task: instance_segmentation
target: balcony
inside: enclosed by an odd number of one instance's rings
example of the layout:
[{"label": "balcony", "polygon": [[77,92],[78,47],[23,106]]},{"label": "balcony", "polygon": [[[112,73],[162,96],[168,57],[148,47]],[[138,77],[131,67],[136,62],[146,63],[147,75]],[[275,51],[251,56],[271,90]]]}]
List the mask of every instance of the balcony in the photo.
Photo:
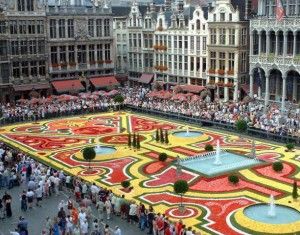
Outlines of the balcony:
[{"label": "balcony", "polygon": [[277,21],[275,17],[273,18],[268,17],[264,16],[260,16],[258,17],[250,20],[250,28],[251,32],[253,30],[269,29],[273,29],[274,27],[287,30],[291,28],[297,28],[299,25],[299,18],[285,18],[285,19],[281,21]]},{"label": "balcony", "polygon": [[258,63],[264,65],[268,65],[272,66],[274,64],[278,66],[279,68],[282,67],[291,66],[291,65],[298,69],[300,69],[300,56],[292,57],[275,56],[274,54],[270,54],[268,55],[264,54],[262,55],[254,55],[250,56],[250,64],[254,64]]}]

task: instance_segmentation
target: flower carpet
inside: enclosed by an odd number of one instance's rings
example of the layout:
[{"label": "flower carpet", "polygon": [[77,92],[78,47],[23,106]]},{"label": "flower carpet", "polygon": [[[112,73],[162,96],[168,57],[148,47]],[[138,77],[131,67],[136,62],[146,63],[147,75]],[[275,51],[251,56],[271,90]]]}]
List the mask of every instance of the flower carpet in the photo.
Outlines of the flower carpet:
[{"label": "flower carpet", "polygon": [[[284,146],[256,141],[256,157],[264,163],[248,169],[244,169],[234,172],[241,179],[236,186],[228,182],[228,173],[212,177],[208,177],[184,168],[179,175],[175,163],[178,155],[182,160],[197,154],[205,153],[204,147],[207,143],[215,146],[218,139],[222,148],[240,154],[251,156],[252,140],[189,125],[189,130],[202,132],[201,136],[190,138],[178,137],[172,134],[177,131],[185,131],[188,127],[183,123],[143,116],[133,113],[118,112],[112,113],[79,116],[0,127],[0,140],[30,155],[34,158],[44,163],[90,182],[95,182],[101,186],[108,188],[118,195],[125,194],[125,198],[136,200],[153,206],[156,212],[164,213],[172,220],[182,219],[185,224],[201,231],[201,234],[243,234],[239,224],[233,222],[232,215],[236,212],[247,206],[262,202],[267,203],[271,194],[275,197],[276,203],[299,209],[300,203],[292,199],[291,195],[294,179],[300,187],[300,151],[286,152]],[[88,163],[83,159],[81,151],[84,147],[97,145],[114,147],[117,151],[112,154],[99,154],[91,163],[92,171],[87,171]],[[173,192],[173,184],[178,179],[185,179],[189,184],[189,191],[182,197],[186,208],[184,214],[177,209],[181,197]],[[129,133],[139,133],[141,142],[141,150],[136,150],[127,146]],[[160,128],[169,132],[169,144],[157,143],[155,139],[155,131]],[[277,173],[272,169],[272,163],[279,160],[283,162],[284,168],[281,172]],[[129,192],[125,193],[120,183],[125,180],[129,180],[133,189]],[[159,162],[158,157],[161,152],[167,153],[168,159],[164,162]],[[270,231],[271,235],[278,231]]]}]

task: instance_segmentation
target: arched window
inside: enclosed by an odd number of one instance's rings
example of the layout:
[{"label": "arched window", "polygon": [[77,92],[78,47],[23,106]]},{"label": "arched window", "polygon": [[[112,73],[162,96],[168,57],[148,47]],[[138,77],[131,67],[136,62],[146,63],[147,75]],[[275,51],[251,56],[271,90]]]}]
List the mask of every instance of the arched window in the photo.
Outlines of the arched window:
[{"label": "arched window", "polygon": [[27,0],[27,11],[34,11],[34,0]]},{"label": "arched window", "polygon": [[162,27],[162,19],[159,19],[159,27]]},{"label": "arched window", "polygon": [[199,18],[196,22],[196,29],[199,30],[201,29],[201,24]]},{"label": "arched window", "polygon": [[25,0],[18,0],[18,11],[25,11]]}]

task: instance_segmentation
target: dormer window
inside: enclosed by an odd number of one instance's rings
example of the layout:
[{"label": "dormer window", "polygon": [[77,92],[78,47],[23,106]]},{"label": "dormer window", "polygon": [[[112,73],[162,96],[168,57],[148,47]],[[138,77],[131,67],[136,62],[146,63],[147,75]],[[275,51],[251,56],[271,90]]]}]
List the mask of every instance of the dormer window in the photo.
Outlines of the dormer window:
[{"label": "dormer window", "polygon": [[199,19],[196,21],[196,29],[199,30],[201,29],[201,23]]},{"label": "dormer window", "polygon": [[229,21],[232,21],[232,13],[230,13],[229,16]]},{"label": "dormer window", "polygon": [[215,23],[216,19],[216,14],[214,14],[213,16],[213,20]]},{"label": "dormer window", "polygon": [[223,22],[225,21],[225,13],[220,13],[220,21]]},{"label": "dormer window", "polygon": [[18,3],[17,1],[18,5],[17,5],[18,7],[18,11],[34,11],[34,0],[18,0]]}]

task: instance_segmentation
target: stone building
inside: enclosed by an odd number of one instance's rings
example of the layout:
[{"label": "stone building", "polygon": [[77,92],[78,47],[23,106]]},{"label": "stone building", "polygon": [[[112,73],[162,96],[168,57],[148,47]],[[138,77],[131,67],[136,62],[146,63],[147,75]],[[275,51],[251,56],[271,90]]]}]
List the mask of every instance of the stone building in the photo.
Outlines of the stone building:
[{"label": "stone building", "polygon": [[250,20],[250,96],[254,96],[260,99],[264,99],[265,105],[268,105],[269,101],[281,102],[282,110],[285,110],[285,101],[293,101],[298,103],[300,100],[300,42],[300,0],[290,0],[282,1],[285,12],[285,17],[281,20],[276,19],[276,0],[259,0],[257,16]]},{"label": "stone building", "polygon": [[33,1],[35,0],[2,0],[0,3],[1,12],[0,10],[0,101],[13,101],[22,97],[45,95],[50,87],[48,82],[47,63],[47,55],[45,45],[46,40],[45,15],[45,10],[43,0]]},{"label": "stone building", "polygon": [[221,0],[216,0],[213,8],[208,12],[208,40],[207,44],[208,56],[207,82],[213,96],[224,100],[225,101],[232,100],[236,101],[243,98],[242,94],[243,90],[241,84],[245,83],[248,78],[249,64],[248,59],[249,55],[248,50],[248,22],[244,20],[245,5],[243,1]]},{"label": "stone building", "polygon": [[[54,88],[58,93],[62,92],[71,91],[75,92],[82,91],[89,89],[99,88],[106,83],[105,79],[109,79],[114,73],[114,46],[112,24],[113,26],[113,19],[111,9],[106,0],[102,1],[97,0],[95,5],[91,0],[65,1],[61,1],[49,0],[46,7],[47,27],[47,39],[48,37],[47,49],[49,56],[49,73],[50,79]],[[110,80],[111,86],[116,85],[116,80]],[[94,78],[98,76],[98,79],[92,79],[90,84],[89,78]]]}]

